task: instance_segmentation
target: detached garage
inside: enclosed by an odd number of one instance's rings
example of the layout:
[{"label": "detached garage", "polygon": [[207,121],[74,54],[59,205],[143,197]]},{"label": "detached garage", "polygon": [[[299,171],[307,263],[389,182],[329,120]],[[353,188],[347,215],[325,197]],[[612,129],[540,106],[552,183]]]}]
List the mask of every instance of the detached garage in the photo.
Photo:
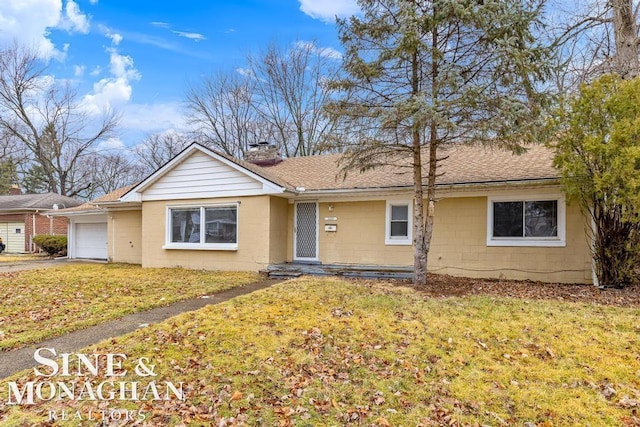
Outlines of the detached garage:
[{"label": "detached garage", "polygon": [[0,222],[0,237],[6,246],[5,251],[9,253],[20,253],[25,251],[25,225],[24,221],[18,222],[14,221],[12,222]]}]

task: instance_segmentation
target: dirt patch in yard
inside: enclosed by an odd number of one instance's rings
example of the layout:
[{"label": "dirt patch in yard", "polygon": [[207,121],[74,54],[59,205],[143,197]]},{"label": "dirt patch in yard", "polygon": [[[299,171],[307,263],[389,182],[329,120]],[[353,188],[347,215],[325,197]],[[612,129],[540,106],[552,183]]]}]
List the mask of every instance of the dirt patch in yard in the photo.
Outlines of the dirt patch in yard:
[{"label": "dirt patch in yard", "polygon": [[539,299],[591,303],[622,307],[640,307],[640,285],[629,286],[623,289],[600,289],[593,285],[579,284],[568,284],[548,283],[529,281],[517,281],[463,278],[445,275],[429,275],[429,282],[426,287],[415,287],[408,281],[398,281],[399,284],[410,286],[431,297],[458,297],[470,295],[486,295],[500,297],[507,297],[527,299]]}]

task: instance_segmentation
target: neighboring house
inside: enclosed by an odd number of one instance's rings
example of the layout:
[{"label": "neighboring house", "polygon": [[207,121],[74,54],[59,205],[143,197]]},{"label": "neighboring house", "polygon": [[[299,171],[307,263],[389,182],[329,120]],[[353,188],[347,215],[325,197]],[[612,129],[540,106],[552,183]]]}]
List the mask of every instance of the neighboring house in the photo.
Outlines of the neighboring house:
[{"label": "neighboring house", "polygon": [[16,193],[8,195],[0,195],[0,237],[6,245],[6,253],[20,253],[33,252],[37,249],[32,241],[33,236],[41,234],[51,234],[66,235],[68,220],[62,217],[51,217],[47,215],[60,208],[72,207],[82,204],[82,202],[72,198],[53,193],[39,194],[20,194],[20,190],[13,189]]},{"label": "neighboring house", "polygon": [[[280,160],[271,147],[262,144],[249,153],[252,163],[225,156],[197,144],[193,144],[136,186],[93,202],[95,219],[99,217],[107,231],[107,258],[113,261],[141,263],[143,267],[173,267],[219,270],[260,270],[272,264],[287,262],[387,266],[409,266],[413,265],[412,230],[412,174],[407,162],[366,171],[340,174],[339,154],[293,158]],[[585,221],[577,205],[567,203],[559,185],[558,172],[552,167],[552,152],[538,145],[521,155],[480,147],[456,146],[441,151],[443,159],[439,171],[434,233],[429,256],[429,271],[464,276],[592,283],[590,248],[585,231]],[[70,255],[82,257],[82,248],[70,238]],[[82,224],[69,215],[73,224]]]}]

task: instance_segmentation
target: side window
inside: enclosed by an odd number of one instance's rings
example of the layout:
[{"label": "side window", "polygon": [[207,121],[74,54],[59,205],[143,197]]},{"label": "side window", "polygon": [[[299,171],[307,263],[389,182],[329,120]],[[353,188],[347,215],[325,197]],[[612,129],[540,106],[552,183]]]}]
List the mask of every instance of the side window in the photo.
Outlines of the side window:
[{"label": "side window", "polygon": [[385,245],[412,245],[412,220],[413,216],[412,207],[412,202],[408,201],[387,201],[386,206]]},{"label": "side window", "polygon": [[565,246],[565,202],[562,198],[550,199],[539,198],[527,200],[502,200],[495,198],[488,198],[488,219],[487,246]]}]

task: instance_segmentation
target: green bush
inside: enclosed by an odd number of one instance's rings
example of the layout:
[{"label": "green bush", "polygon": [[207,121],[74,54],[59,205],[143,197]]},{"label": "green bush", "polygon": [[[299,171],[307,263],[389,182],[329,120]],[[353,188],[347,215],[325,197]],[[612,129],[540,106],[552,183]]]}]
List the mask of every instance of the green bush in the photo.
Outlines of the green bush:
[{"label": "green bush", "polygon": [[67,237],[63,235],[38,235],[33,237],[33,242],[42,250],[52,257],[56,255],[64,256],[67,252]]}]

